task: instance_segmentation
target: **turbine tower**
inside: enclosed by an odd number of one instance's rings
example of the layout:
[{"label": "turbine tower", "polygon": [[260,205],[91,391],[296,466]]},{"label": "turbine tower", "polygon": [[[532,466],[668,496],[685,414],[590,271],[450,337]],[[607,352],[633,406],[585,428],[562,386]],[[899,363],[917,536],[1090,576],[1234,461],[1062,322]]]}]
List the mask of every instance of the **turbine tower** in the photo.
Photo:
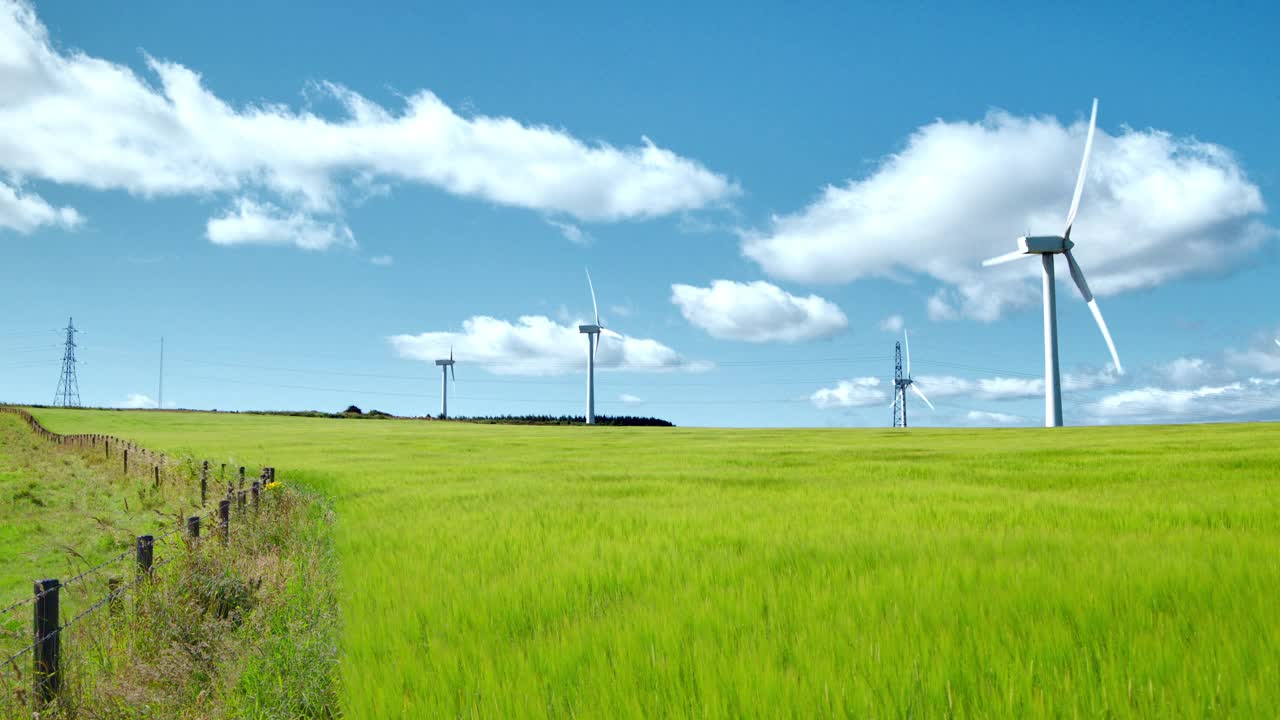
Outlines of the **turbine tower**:
[{"label": "turbine tower", "polygon": [[602,333],[621,339],[621,335],[604,327],[599,318],[597,301],[590,275],[588,269],[586,273],[593,304],[594,324],[579,325],[580,333],[587,335],[587,391],[586,424],[591,425],[595,424],[594,393],[594,373],[595,355],[598,350]]},{"label": "turbine tower", "polygon": [[442,391],[440,419],[447,419],[447,395],[448,381],[451,377],[456,384],[456,378],[453,367],[455,363],[453,355],[453,350],[450,346],[450,353],[448,359],[439,359],[435,361],[436,365],[441,367],[442,375],[441,393]]},{"label": "turbine tower", "polygon": [[1074,243],[1070,238],[1083,190],[1095,131],[1098,102],[1095,97],[1081,165],[1063,236],[1025,236],[1017,239],[1018,250],[984,261],[983,266],[991,266],[1013,261],[1031,255],[1041,255],[1045,354],[1045,379],[1046,427],[1058,427],[1063,424],[1056,314],[1055,255],[1065,255],[1071,275],[1082,296],[1087,303],[1107,345],[1118,374],[1124,372],[1114,343],[1095,299],[1088,286],[1082,270],[1071,253]]},{"label": "turbine tower", "polygon": [[54,406],[71,407],[81,407],[76,370],[76,359],[75,352],[76,348],[75,335],[78,331],[74,327],[73,320],[69,318],[68,325],[65,329],[66,337],[62,369],[53,404]]},{"label": "turbine tower", "polygon": [[[919,396],[928,406],[932,410],[936,409],[915,383],[911,376],[910,363],[909,342],[905,330],[903,343],[895,343],[895,367],[893,412],[894,410],[893,427],[908,427],[906,395],[908,387]],[[906,369],[905,377],[903,371],[903,353],[905,345]]]}]

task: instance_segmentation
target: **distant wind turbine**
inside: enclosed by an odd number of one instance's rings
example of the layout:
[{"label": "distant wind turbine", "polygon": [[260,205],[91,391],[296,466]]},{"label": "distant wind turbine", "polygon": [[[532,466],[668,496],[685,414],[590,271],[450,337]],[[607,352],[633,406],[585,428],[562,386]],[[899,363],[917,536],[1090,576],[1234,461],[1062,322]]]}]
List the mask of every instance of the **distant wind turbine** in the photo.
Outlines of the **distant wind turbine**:
[{"label": "distant wind turbine", "polygon": [[1067,218],[1065,231],[1062,236],[1025,236],[1017,239],[1018,250],[984,261],[983,266],[990,266],[1012,261],[1030,255],[1040,255],[1043,270],[1042,279],[1044,315],[1046,416],[1045,423],[1048,428],[1063,425],[1056,316],[1055,258],[1059,253],[1066,256],[1071,275],[1082,296],[1087,303],[1106,342],[1117,371],[1123,375],[1123,369],[1114,343],[1095,299],[1088,286],[1082,270],[1070,251],[1074,245],[1070,238],[1083,190],[1095,131],[1098,102],[1095,97],[1083,156],[1072,201]]},{"label": "distant wind turbine", "polygon": [[599,346],[601,333],[618,338],[622,338],[620,334],[605,328],[600,319],[593,285],[588,269],[586,273],[593,304],[594,324],[579,325],[580,333],[586,334],[588,339],[587,350],[588,368],[586,424],[595,425],[594,398],[594,370],[595,354]]},{"label": "distant wind turbine", "polygon": [[911,375],[911,368],[909,346],[909,342],[906,331],[904,329],[903,347],[905,354],[905,374],[904,376],[901,362],[895,363],[894,392],[894,398],[892,406],[895,411],[895,428],[901,420],[901,427],[907,427],[906,393],[908,388],[921,398],[932,411],[936,409],[916,384]]},{"label": "distant wind turbine", "polygon": [[453,349],[451,345],[448,359],[439,359],[435,361],[436,365],[441,367],[442,373],[442,400],[440,416],[441,419],[447,419],[447,395],[448,381],[451,377],[456,384],[456,376],[454,373],[454,363]]}]

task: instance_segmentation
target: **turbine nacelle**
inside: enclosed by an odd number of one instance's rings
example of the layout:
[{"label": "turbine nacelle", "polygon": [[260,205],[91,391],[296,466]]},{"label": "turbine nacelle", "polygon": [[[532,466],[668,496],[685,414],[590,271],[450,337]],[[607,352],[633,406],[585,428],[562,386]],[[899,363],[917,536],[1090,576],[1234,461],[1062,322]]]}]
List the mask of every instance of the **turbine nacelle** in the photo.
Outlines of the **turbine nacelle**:
[{"label": "turbine nacelle", "polygon": [[602,326],[595,324],[586,324],[584,325],[579,325],[579,329],[580,333],[589,334],[594,334],[602,332]]},{"label": "turbine nacelle", "polygon": [[1058,254],[1067,252],[1075,245],[1072,241],[1063,237],[1053,236],[1024,236],[1017,239],[1017,246],[1023,254]]}]

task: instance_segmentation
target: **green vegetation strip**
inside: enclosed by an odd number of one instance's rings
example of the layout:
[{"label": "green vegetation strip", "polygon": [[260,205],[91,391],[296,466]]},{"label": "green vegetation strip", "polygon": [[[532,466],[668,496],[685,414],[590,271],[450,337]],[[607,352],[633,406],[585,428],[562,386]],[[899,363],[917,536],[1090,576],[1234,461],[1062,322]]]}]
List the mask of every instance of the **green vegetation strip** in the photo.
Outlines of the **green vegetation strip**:
[{"label": "green vegetation strip", "polygon": [[334,498],[341,583],[343,708],[351,718],[418,717],[1145,717],[1280,717],[1280,626],[1274,604],[1280,577],[1280,427],[1263,425],[992,431],[766,431],[485,426],[388,420],[371,423],[280,417],[39,410],[36,415],[53,430],[111,432],[171,452],[204,456],[233,451],[290,469],[291,477]]},{"label": "green vegetation strip", "polygon": [[[30,597],[34,577],[73,577],[125,551],[123,560],[107,564],[60,591],[62,625],[75,620],[61,635],[63,688],[55,704],[39,709],[41,718],[325,718],[336,716],[337,603],[330,503],[317,493],[278,485],[263,493],[260,505],[233,512],[229,542],[220,542],[211,508],[199,509],[199,477],[191,462],[171,468],[157,488],[150,471],[123,477],[116,461],[37,438],[17,416],[0,414],[0,493],[8,503],[0,541],[0,563],[7,597]],[[0,669],[0,717],[32,717],[30,654]],[[26,604],[0,617],[0,659],[31,642],[31,606]],[[139,580],[131,549],[137,534],[156,534],[154,578]],[[202,539],[195,541],[170,531],[188,514],[202,515]],[[109,602],[109,577],[128,587]],[[223,495],[214,482],[210,483],[211,506]]]}]

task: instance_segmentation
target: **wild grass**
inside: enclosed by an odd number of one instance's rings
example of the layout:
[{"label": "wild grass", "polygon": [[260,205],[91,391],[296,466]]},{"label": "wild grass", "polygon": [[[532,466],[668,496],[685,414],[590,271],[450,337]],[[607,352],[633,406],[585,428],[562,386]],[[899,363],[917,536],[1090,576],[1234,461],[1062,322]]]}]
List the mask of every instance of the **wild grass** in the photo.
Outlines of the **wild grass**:
[{"label": "wild grass", "polygon": [[[124,476],[118,451],[110,461],[97,453],[80,453],[57,447],[30,432],[25,422],[10,414],[0,414],[0,609],[32,595],[34,580],[48,578],[68,579],[134,547],[137,535],[160,533],[174,526],[180,518],[198,511],[199,489],[184,467],[166,467],[160,486],[156,486],[150,466],[136,461],[131,475]],[[30,613],[0,613],[0,658],[30,642]],[[108,569],[67,590],[63,600],[63,612],[77,612],[105,590],[106,578],[119,568]]]},{"label": "wild grass", "polygon": [[344,711],[351,717],[1280,717],[1280,617],[1274,604],[1280,577],[1280,427],[1264,425],[1027,430],[795,431],[518,427],[400,421],[357,423],[302,418],[39,410],[37,415],[53,430],[110,432],[194,456],[234,451],[291,469],[291,477],[334,498],[343,621],[341,673]]},{"label": "wild grass", "polygon": [[[229,542],[223,543],[206,509],[199,540],[177,533],[157,534],[154,577],[139,580],[132,557],[62,592],[61,622],[66,623],[108,593],[107,574],[133,586],[118,599],[79,619],[61,633],[63,687],[55,704],[40,709],[39,717],[67,719],[202,718],[327,718],[336,716],[337,629],[336,564],[331,537],[333,514],[327,499],[313,492],[279,485],[264,493],[260,505],[233,514]],[[40,440],[28,447],[24,425],[15,433],[0,433],[0,451],[12,460],[15,441],[21,457],[46,480],[58,477],[47,468],[86,462],[82,456]],[[0,717],[31,717],[31,655],[0,669]],[[40,519],[40,508],[26,511],[23,520],[49,525],[75,522],[75,513]],[[23,645],[31,640],[30,606],[17,613],[25,622],[14,635]],[[75,473],[58,481],[67,484],[84,481],[130,483],[108,474],[87,478]],[[81,541],[89,543],[100,528],[87,528]]]}]

